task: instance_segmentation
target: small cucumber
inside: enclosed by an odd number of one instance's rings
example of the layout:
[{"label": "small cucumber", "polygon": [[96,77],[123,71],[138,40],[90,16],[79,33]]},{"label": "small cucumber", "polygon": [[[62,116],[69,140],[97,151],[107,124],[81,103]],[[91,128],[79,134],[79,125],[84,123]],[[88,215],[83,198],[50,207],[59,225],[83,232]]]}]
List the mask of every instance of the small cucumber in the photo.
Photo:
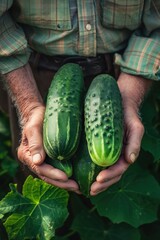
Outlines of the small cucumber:
[{"label": "small cucumber", "polygon": [[75,180],[79,185],[80,190],[84,196],[88,197],[90,196],[90,190],[91,184],[95,181],[98,174],[103,168],[95,164],[92,160],[89,154],[86,139],[85,134],[84,134],[81,141],[79,148],[78,146],[78,150],[76,153],[73,157],[73,176]]}]

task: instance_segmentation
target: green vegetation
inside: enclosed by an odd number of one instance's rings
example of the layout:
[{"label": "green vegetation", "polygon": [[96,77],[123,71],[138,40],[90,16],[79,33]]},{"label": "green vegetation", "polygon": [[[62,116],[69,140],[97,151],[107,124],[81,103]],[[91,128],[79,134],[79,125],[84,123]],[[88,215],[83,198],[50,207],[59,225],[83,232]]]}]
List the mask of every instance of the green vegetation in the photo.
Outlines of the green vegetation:
[{"label": "green vegetation", "polygon": [[55,187],[47,184],[39,179],[29,176],[26,180],[23,186],[22,191],[18,190],[17,173],[18,167],[16,162],[11,155],[11,142],[8,122],[8,118],[1,113],[0,116],[0,208],[0,239],[5,240],[48,240],[52,239],[59,240],[98,240],[96,239],[105,240],[159,240],[160,238],[160,180],[160,87],[160,83],[155,83],[152,90],[145,100],[141,110],[141,117],[145,127],[145,133],[143,138],[141,151],[138,160],[128,169],[119,182],[110,187],[109,189],[97,196],[87,198],[83,195],[78,195]]}]

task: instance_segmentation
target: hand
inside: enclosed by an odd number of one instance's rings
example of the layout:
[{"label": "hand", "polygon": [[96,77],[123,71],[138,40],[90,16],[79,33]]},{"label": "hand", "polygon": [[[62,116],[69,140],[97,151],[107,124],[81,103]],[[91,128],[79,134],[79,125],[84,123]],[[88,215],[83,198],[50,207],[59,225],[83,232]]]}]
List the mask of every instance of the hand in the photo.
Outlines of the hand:
[{"label": "hand", "polygon": [[125,128],[124,141],[122,153],[120,159],[115,164],[104,170],[99,173],[97,177],[95,182],[92,184],[90,194],[94,196],[101,192],[105,190],[115,183],[118,182],[123,174],[132,163],[134,163],[139,154],[140,149],[141,145],[141,141],[144,133],[144,128],[139,117],[139,113],[138,113],[140,105],[143,99],[145,94],[150,87],[151,81],[135,76],[133,76],[123,73],[122,72],[118,80],[118,85],[122,96],[122,100],[124,112],[124,124]]},{"label": "hand", "polygon": [[20,161],[24,164],[28,166],[28,168],[40,178],[46,182],[61,188],[63,188],[69,191],[75,191],[75,192],[79,193],[78,186],[76,182],[72,180],[68,179],[67,175],[62,171],[59,170],[44,162],[45,158],[46,155],[44,150],[42,136],[42,132],[44,113],[45,109],[43,105],[35,108],[31,110],[31,111],[25,125],[23,126],[21,143],[18,149],[18,157]]}]

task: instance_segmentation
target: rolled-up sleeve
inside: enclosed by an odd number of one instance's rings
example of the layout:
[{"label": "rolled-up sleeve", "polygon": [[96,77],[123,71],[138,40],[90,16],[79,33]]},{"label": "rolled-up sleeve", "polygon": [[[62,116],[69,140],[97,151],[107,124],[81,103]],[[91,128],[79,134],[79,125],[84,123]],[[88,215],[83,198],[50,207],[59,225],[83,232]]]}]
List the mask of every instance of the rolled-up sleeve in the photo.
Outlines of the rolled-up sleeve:
[{"label": "rolled-up sleeve", "polygon": [[115,54],[115,63],[121,66],[121,71],[134,75],[139,75],[146,78],[153,80],[160,80],[160,4],[159,0],[151,1],[146,1],[143,18],[143,24],[141,28],[133,33],[128,42],[128,45],[123,54]]},{"label": "rolled-up sleeve", "polygon": [[0,73],[3,74],[7,73],[24,65],[27,63],[30,53],[30,52],[27,46],[27,41],[25,37],[25,35],[21,27],[17,24],[15,22],[10,15],[8,11],[9,10],[6,6],[8,6],[8,2],[13,2],[11,1],[6,1],[6,5],[5,5],[5,1],[1,1],[4,3],[0,3],[0,55]]}]

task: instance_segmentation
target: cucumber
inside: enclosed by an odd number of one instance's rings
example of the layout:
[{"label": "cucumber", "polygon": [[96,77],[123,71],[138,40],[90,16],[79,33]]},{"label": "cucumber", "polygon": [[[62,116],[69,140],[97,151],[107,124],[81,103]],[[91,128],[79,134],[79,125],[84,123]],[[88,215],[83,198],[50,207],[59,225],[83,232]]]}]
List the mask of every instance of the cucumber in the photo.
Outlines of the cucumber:
[{"label": "cucumber", "polygon": [[70,160],[66,160],[62,161],[56,160],[54,158],[54,160],[50,158],[47,156],[46,159],[46,163],[47,163],[49,164],[55,168],[56,168],[64,172],[68,177],[69,178],[71,177],[73,173],[73,169],[72,164]]},{"label": "cucumber", "polygon": [[115,79],[111,76],[107,74],[100,74],[94,78],[90,85],[86,95],[85,102],[85,129],[89,153],[93,162],[98,165],[103,167],[107,167],[113,165],[119,158],[121,153],[123,140],[123,115],[122,100],[118,85]]},{"label": "cucumber", "polygon": [[60,160],[66,160],[70,159],[77,149],[79,142],[81,133],[82,125],[82,119],[84,99],[84,86],[83,73],[81,67],[77,64],[71,63],[67,63],[62,66],[57,72],[53,78],[48,92],[44,119],[43,128],[43,141],[45,150],[48,156],[53,159]]},{"label": "cucumber", "polygon": [[91,184],[95,181],[98,174],[103,168],[95,164],[92,160],[89,154],[88,149],[85,133],[82,138],[81,142],[76,153],[73,157],[72,163],[73,165],[73,177],[74,179],[79,185],[80,190],[84,196],[89,197],[90,195],[90,190]]}]

